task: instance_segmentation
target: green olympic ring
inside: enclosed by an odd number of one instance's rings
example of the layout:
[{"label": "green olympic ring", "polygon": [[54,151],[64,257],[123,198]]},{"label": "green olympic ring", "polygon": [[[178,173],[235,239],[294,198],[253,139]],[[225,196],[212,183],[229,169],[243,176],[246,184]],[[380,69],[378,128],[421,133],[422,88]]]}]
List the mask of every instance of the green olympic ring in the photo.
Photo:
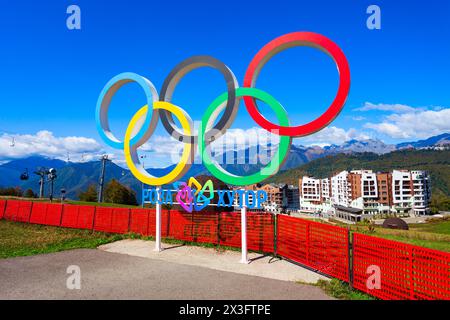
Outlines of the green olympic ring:
[{"label": "green olympic ring", "polygon": [[[210,142],[204,138],[206,132],[210,130],[217,118],[224,109],[228,100],[228,93],[224,93],[214,100],[207,109],[202,119],[199,135],[199,151],[205,166],[211,174],[220,180],[230,185],[243,186],[258,183],[275,174],[285,161],[290,148],[292,138],[288,136],[280,136],[280,143],[277,151],[269,163],[259,171],[249,176],[240,176],[229,173],[214,160],[211,157],[209,148]],[[289,121],[287,113],[283,106],[269,94],[261,90],[254,88],[246,88],[242,87],[236,89],[236,97],[241,99],[245,96],[249,96],[259,100],[265,103],[274,111],[281,126],[289,126]]]}]

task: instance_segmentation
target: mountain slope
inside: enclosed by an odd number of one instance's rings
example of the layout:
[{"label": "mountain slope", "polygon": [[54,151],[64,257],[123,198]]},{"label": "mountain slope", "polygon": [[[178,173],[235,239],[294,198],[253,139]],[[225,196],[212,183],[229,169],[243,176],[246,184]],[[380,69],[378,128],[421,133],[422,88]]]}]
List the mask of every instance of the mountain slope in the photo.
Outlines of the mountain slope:
[{"label": "mountain slope", "polygon": [[40,167],[53,168],[59,169],[67,164],[67,163],[61,160],[48,158],[46,157],[34,156],[28,158],[13,160],[7,163],[0,166],[0,187],[15,186],[22,185],[23,182],[20,179],[20,175],[26,171],[28,171],[30,177],[33,176],[33,171]]},{"label": "mountain slope", "polygon": [[446,145],[450,145],[450,133],[445,133],[440,135],[431,137],[427,139],[414,142],[409,142],[397,144],[397,148],[399,149],[408,148],[426,148],[430,147]]},{"label": "mountain slope", "polygon": [[[339,146],[333,145],[327,147],[292,145],[287,158],[278,175],[268,181],[285,182],[298,184],[298,178],[304,174],[319,176],[327,176],[338,170],[364,168],[376,170],[409,169],[426,169],[432,173],[434,189],[443,194],[448,194],[450,189],[449,165],[448,160],[450,156],[447,151],[440,151],[426,150],[426,152],[406,150],[387,153],[399,147],[385,144],[381,141],[372,139],[360,141],[354,140],[348,141]],[[55,195],[59,196],[61,188],[66,188],[68,198],[75,199],[80,191],[85,191],[90,184],[98,184],[101,168],[101,162],[97,161],[81,163],[74,163],[37,156],[15,160],[0,166],[0,187],[20,186],[23,190],[30,188],[36,192],[39,190],[38,177],[32,173],[38,167],[53,167],[57,169],[58,178],[55,182]],[[241,164],[243,159],[247,163],[250,157],[254,157],[258,152],[262,153],[273,146],[268,145],[265,149],[251,147],[244,152],[228,151],[227,155],[236,155],[239,161],[229,164],[222,165],[228,172],[238,175],[249,175],[260,169],[262,164]],[[141,194],[142,184],[128,171],[109,161],[106,170],[106,182],[114,178],[135,191],[139,201]],[[450,134],[445,134],[409,144],[413,144],[419,147],[427,147],[450,140]],[[193,164],[183,179],[199,175],[209,174],[203,164]],[[153,168],[147,169],[150,174],[157,176],[165,175],[176,166],[172,165],[165,168]],[[28,168],[30,179],[26,181],[20,181],[20,175]],[[47,195],[49,188],[48,183],[45,189]],[[372,151],[372,153],[363,153],[367,151]],[[273,150],[268,153],[273,154]]]},{"label": "mountain slope", "polygon": [[372,153],[350,154],[341,154],[333,156],[329,156],[319,159],[310,162],[297,168],[281,172],[268,180],[268,182],[280,182],[298,185],[298,179],[304,175],[314,176],[319,178],[328,177],[337,172],[344,170],[369,169],[376,171],[391,171],[394,169],[419,170],[426,170],[431,173],[433,193],[450,196],[450,150],[439,151],[435,150],[402,150],[380,155]]}]

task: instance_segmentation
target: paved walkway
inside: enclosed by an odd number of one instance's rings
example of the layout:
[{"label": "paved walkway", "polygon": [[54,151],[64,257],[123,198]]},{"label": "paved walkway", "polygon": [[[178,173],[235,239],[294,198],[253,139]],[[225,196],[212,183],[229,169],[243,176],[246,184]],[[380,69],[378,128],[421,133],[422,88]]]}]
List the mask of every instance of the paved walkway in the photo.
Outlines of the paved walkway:
[{"label": "paved walkway", "polygon": [[[216,270],[209,268],[171,262],[159,259],[135,257],[127,255],[107,252],[100,250],[78,249],[56,253],[0,260],[0,299],[331,299],[320,289],[314,286],[298,284],[291,282]],[[81,273],[81,290],[68,290],[66,284],[67,279],[70,275],[66,273],[69,265],[76,265],[80,267]],[[167,249],[161,256],[171,251]]]},{"label": "paved walkway", "polygon": [[328,279],[308,269],[307,269],[280,259],[255,253],[249,253],[248,257],[250,261],[249,265],[240,263],[241,257],[241,253],[237,251],[218,251],[213,248],[208,248],[193,246],[171,245],[163,244],[164,251],[160,252],[154,252],[155,243],[153,241],[133,240],[123,240],[104,245],[99,247],[100,250],[165,261],[195,266],[205,267],[211,269],[249,275],[258,276],[271,279],[289,281],[299,281],[305,283],[315,283],[320,279]]}]

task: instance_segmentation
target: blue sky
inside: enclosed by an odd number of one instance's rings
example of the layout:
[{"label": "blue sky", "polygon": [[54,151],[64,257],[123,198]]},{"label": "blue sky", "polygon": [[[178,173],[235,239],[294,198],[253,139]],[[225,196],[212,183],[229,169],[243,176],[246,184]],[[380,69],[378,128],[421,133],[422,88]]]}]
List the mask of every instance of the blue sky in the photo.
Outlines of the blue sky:
[{"label": "blue sky", "polygon": [[[442,0],[414,1],[348,1],[212,1],[125,1],[83,0],[61,1],[42,0],[38,1],[7,1],[0,12],[0,36],[2,43],[0,62],[2,73],[0,96],[0,141],[3,145],[14,135],[23,148],[16,151],[3,147],[0,151],[0,160],[19,156],[22,152],[34,152],[37,144],[44,142],[43,151],[51,145],[50,155],[58,156],[62,153],[93,154],[102,144],[95,128],[94,112],[98,94],[109,79],[118,73],[129,71],[144,75],[159,89],[170,70],[179,62],[193,55],[204,54],[218,58],[231,68],[241,84],[248,64],[259,49],[277,36],[294,31],[314,31],[329,37],[341,47],[349,61],[352,77],[351,91],[343,111],[330,127],[312,137],[296,139],[297,144],[328,144],[350,139],[377,138],[389,143],[414,140],[450,131],[450,59],[450,3]],[[289,113],[291,123],[296,125],[310,121],[322,113],[333,99],[338,85],[338,76],[333,61],[322,53],[311,48],[295,48],[281,53],[268,63],[261,73],[257,87],[270,93],[280,101]],[[189,74],[177,87],[173,102],[188,111],[194,120],[199,120],[209,103],[226,89],[221,76],[213,70],[203,69]],[[144,104],[144,96],[137,86],[130,85],[119,92],[112,105],[110,117],[113,128],[121,138],[131,116]],[[66,26],[66,7],[76,3],[81,9],[81,30],[68,30]],[[366,26],[366,8],[374,3],[381,8],[381,30],[369,30]],[[233,128],[249,129],[256,126],[242,104]],[[160,125],[154,139],[166,134]]]}]

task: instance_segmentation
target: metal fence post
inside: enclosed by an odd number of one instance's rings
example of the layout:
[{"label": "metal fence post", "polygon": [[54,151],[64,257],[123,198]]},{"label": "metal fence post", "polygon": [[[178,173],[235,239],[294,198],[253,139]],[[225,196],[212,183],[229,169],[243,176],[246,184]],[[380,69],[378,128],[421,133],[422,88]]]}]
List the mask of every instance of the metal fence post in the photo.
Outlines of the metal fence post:
[{"label": "metal fence post", "polygon": [[311,247],[310,238],[310,225],[309,221],[306,221],[306,259],[307,263],[310,263],[310,245]]},{"label": "metal fence post", "polygon": [[[62,226],[62,224],[64,216],[65,208],[65,204],[62,204],[61,213],[60,221],[59,226]],[[31,218],[31,213],[30,216]]]},{"label": "metal fence post", "polygon": [[217,245],[220,246],[220,222],[221,212],[217,212]]},{"label": "metal fence post", "polygon": [[132,213],[131,209],[128,209],[128,227],[127,232],[129,233],[131,228],[131,224],[132,220],[131,222]]},{"label": "metal fence post", "polygon": [[278,219],[276,214],[274,212],[272,215],[273,219],[274,233],[274,257],[278,256],[277,255],[277,251],[278,233]]},{"label": "metal fence post", "polygon": [[[34,202],[32,201],[31,203],[29,215],[28,216],[28,220],[25,222],[30,223],[32,213],[33,209]],[[61,219],[59,220],[62,220],[62,216],[61,214]],[[59,227],[61,224],[60,222]]]},{"label": "metal fence post", "polygon": [[[95,222],[97,211],[97,206],[94,206],[94,211],[92,225],[92,232],[95,232]],[[78,216],[80,212],[80,209],[78,206]]]},{"label": "metal fence post", "polygon": [[194,211],[192,211],[191,214],[191,240],[189,241],[196,242],[196,238],[197,238],[194,234]]},{"label": "metal fence post", "polygon": [[353,289],[353,252],[354,234],[348,229],[348,275],[349,285],[350,289]]},{"label": "metal fence post", "polygon": [[410,289],[410,300],[415,300],[414,283],[414,276],[413,272],[414,258],[413,256],[414,252],[414,248],[411,246],[409,246],[409,254],[410,262],[409,269]]}]

